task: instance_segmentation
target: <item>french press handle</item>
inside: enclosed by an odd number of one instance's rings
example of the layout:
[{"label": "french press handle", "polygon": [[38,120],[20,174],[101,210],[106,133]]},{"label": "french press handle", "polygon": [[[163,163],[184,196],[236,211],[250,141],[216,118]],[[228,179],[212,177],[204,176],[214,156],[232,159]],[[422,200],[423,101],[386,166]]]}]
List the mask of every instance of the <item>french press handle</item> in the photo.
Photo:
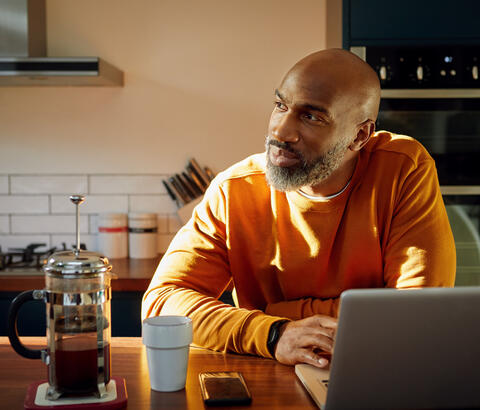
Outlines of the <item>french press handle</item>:
[{"label": "french press handle", "polygon": [[7,325],[8,337],[14,350],[20,355],[30,359],[41,359],[45,354],[45,350],[40,350],[30,349],[21,343],[18,333],[17,324],[18,312],[24,302],[35,300],[43,300],[45,295],[44,290],[29,290],[21,293],[15,297],[10,305],[8,313],[8,321]]}]

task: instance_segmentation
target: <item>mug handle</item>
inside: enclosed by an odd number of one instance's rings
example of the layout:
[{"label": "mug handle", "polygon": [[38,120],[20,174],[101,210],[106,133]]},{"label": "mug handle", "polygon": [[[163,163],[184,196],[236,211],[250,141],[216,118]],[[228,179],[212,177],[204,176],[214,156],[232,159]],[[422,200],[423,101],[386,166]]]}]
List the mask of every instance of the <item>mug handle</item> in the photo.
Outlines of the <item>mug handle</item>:
[{"label": "mug handle", "polygon": [[25,291],[16,296],[11,303],[8,313],[8,321],[7,325],[8,337],[14,350],[20,355],[30,359],[40,359],[46,353],[42,350],[36,350],[27,348],[26,346],[22,344],[19,338],[17,326],[17,319],[19,310],[25,302],[33,300],[40,300],[44,299],[44,290],[28,290],[30,291]]}]

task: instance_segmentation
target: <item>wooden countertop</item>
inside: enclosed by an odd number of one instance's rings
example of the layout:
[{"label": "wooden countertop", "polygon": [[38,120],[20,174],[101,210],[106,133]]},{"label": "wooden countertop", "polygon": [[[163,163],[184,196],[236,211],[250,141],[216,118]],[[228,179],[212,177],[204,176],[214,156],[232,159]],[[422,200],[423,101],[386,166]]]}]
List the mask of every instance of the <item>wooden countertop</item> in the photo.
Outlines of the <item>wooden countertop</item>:
[{"label": "wooden countertop", "polygon": [[[244,355],[219,353],[204,349],[191,347],[190,352],[186,385],[185,389],[175,392],[167,393],[157,392],[150,389],[148,370],[145,348],[140,338],[113,338],[112,339],[112,375],[125,379],[128,398],[127,409],[177,409],[202,410],[206,408],[203,403],[198,380],[198,373],[208,371],[241,371],[252,395],[252,406],[234,406],[239,409],[285,409],[312,410],[316,407],[294,373],[294,367],[283,365],[273,360]],[[10,409],[22,409],[27,388],[30,383],[46,379],[47,367],[39,360],[25,359],[14,352],[6,337],[0,337],[0,386],[1,408]],[[45,346],[45,338],[26,337],[21,340],[27,345],[33,347]],[[221,410],[232,407],[216,407]]]},{"label": "wooden countertop", "polygon": [[[111,259],[110,262],[113,267],[112,272],[117,276],[112,281],[112,291],[139,291],[144,292],[147,288],[161,258],[160,256],[152,259]],[[40,272],[26,272],[19,270],[10,272],[2,272],[0,275],[0,292],[18,292],[33,289],[43,289],[45,285],[44,275]]]}]

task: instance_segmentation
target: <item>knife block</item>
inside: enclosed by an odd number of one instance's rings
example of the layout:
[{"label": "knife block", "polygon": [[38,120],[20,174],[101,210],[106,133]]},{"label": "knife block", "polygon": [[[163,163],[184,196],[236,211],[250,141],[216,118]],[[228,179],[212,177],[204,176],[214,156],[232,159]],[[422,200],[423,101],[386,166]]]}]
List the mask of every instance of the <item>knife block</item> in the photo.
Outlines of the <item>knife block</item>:
[{"label": "knife block", "polygon": [[198,203],[200,203],[203,198],[203,196],[202,196],[193,200],[177,210],[177,213],[183,225],[187,223],[190,218],[191,218],[193,210]]}]

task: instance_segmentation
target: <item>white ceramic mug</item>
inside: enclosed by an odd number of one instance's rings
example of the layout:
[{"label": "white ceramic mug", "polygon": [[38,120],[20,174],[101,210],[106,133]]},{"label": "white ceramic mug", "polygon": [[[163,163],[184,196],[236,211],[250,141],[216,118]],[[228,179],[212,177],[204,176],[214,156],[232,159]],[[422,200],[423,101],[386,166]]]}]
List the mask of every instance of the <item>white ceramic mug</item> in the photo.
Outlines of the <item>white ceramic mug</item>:
[{"label": "white ceramic mug", "polygon": [[187,372],[189,351],[189,346],[192,341],[192,322],[190,318],[183,316],[158,316],[145,319],[142,324],[142,340],[146,347],[151,389],[165,392],[182,390],[185,386]]}]

